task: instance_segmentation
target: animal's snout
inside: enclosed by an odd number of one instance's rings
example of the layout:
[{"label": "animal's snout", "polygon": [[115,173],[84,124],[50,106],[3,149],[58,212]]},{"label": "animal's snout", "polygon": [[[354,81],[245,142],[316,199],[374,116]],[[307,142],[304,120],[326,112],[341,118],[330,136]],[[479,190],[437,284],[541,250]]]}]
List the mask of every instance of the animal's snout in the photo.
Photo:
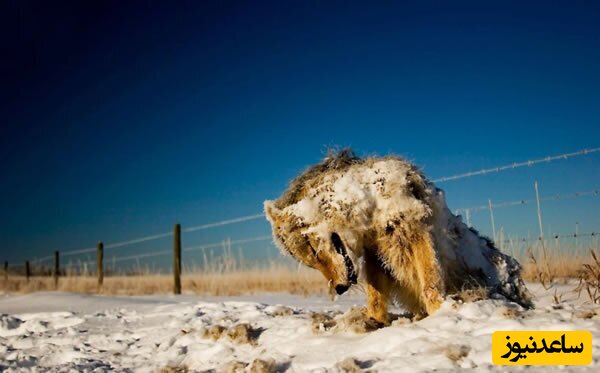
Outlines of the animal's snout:
[{"label": "animal's snout", "polygon": [[348,285],[344,285],[340,284],[335,286],[335,290],[338,295],[342,295],[344,293],[348,290],[350,286]]}]

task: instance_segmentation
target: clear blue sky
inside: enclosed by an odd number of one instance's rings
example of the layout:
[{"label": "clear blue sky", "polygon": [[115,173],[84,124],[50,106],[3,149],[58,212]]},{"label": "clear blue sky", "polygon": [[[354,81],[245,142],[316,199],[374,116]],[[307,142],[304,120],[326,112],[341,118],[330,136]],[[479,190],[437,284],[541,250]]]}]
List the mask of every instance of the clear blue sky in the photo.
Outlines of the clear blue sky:
[{"label": "clear blue sky", "polygon": [[[328,145],[351,146],[360,154],[399,153],[419,164],[430,178],[600,145],[600,5],[591,1],[389,2],[367,7],[365,2],[276,1],[272,2],[80,2],[11,1],[5,4],[0,28],[4,52],[1,60],[0,197],[0,260],[16,261],[53,251],[91,247],[100,239],[108,242],[169,230],[174,222],[191,225],[260,212],[263,199],[278,197],[288,181],[306,166],[319,160]],[[541,194],[566,193],[600,188],[600,154],[596,154],[527,169],[442,184],[452,208],[532,197],[534,180],[540,180]],[[544,205],[547,222],[556,231],[572,232],[575,220],[582,222],[581,230],[599,230],[599,197]],[[536,229],[535,211],[523,207],[498,211],[497,224],[518,235]],[[197,234],[183,242],[209,242],[228,236],[235,238],[269,233],[265,221]],[[489,234],[489,220],[486,212],[474,215],[474,224]],[[169,247],[165,241],[148,244],[139,250]]]}]

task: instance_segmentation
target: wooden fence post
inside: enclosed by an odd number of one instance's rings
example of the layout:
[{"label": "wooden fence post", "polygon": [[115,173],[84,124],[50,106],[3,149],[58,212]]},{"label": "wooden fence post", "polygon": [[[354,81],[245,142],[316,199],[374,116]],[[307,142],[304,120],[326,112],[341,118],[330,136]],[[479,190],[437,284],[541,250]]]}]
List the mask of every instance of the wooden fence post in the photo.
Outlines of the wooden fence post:
[{"label": "wooden fence post", "polygon": [[103,242],[98,242],[97,247],[97,269],[98,283],[98,287],[101,288],[103,284],[104,273],[103,268],[103,259],[104,255]]},{"label": "wooden fence post", "polygon": [[494,219],[493,206],[490,198],[488,201],[489,205],[488,203],[489,208],[491,221],[492,229],[492,240],[496,246],[497,237],[496,239],[495,219],[494,221]]},{"label": "wooden fence post", "polygon": [[30,267],[30,263],[31,262],[27,261],[25,263],[25,270],[26,282],[29,283],[30,278],[31,274]]},{"label": "wooden fence post", "polygon": [[60,271],[59,260],[59,252],[58,250],[54,252],[54,269],[53,274],[55,286],[56,289],[58,289],[58,284]]},{"label": "wooden fence post", "polygon": [[5,261],[4,264],[4,278],[5,282],[8,281],[8,261]]},{"label": "wooden fence post", "polygon": [[180,224],[175,224],[173,234],[174,238],[173,243],[173,265],[174,285],[173,290],[174,294],[181,294],[181,228]]}]

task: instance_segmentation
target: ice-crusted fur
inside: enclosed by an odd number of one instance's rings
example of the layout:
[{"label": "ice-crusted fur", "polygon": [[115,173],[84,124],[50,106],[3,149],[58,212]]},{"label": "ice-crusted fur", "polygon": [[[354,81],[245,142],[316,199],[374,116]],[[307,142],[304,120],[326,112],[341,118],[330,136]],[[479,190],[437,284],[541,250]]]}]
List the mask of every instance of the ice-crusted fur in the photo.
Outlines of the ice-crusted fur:
[{"label": "ice-crusted fur", "polygon": [[526,307],[532,307],[530,296],[520,277],[520,266],[516,260],[500,252],[491,241],[466,225],[448,209],[443,192],[426,179],[414,165],[397,156],[360,158],[347,149],[329,155],[320,163],[308,169],[293,181],[285,193],[277,201],[265,201],[265,213],[272,226],[274,239],[281,250],[307,265],[321,271],[329,281],[331,288],[341,294],[354,283],[361,264],[365,266],[369,316],[383,323],[387,323],[387,305],[393,297],[415,314],[424,316],[433,312],[439,307],[444,296],[475,286],[485,286],[490,296],[499,294]]}]

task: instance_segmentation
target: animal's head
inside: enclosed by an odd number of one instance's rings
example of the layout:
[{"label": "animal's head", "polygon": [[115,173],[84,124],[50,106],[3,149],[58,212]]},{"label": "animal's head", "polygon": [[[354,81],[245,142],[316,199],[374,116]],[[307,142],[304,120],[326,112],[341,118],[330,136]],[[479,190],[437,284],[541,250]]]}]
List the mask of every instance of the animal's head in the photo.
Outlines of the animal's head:
[{"label": "animal's head", "polygon": [[309,267],[319,270],[328,281],[331,290],[335,290],[336,294],[343,294],[352,285],[357,283],[357,265],[352,260],[340,234],[331,230],[323,223],[316,226],[310,226],[292,212],[277,208],[272,201],[265,201],[265,215],[271,224],[274,238],[276,243],[283,252],[290,255],[298,261]]}]

